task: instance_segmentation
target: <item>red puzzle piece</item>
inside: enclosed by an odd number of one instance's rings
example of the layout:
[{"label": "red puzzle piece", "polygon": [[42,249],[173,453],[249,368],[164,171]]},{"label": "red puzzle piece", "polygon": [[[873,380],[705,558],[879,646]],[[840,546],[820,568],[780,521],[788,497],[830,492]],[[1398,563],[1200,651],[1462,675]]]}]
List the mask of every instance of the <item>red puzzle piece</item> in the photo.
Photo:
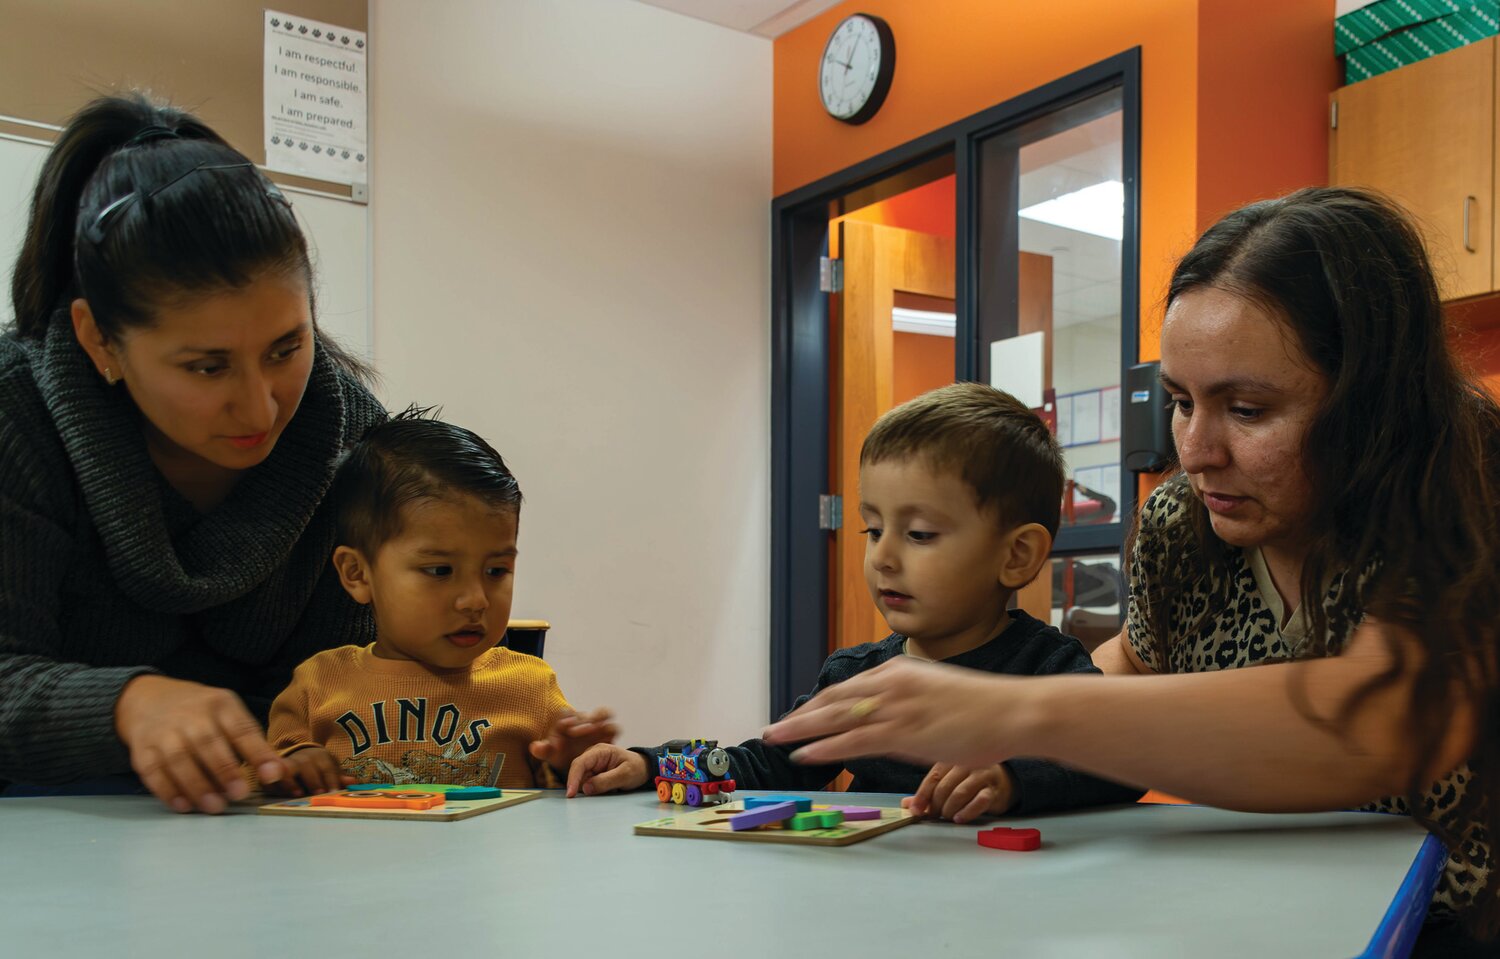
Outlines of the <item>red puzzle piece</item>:
[{"label": "red puzzle piece", "polygon": [[1038,829],[1031,828],[996,827],[989,830],[983,830],[978,833],[978,843],[983,847],[1014,851],[1030,851],[1038,849],[1041,844],[1041,835]]}]

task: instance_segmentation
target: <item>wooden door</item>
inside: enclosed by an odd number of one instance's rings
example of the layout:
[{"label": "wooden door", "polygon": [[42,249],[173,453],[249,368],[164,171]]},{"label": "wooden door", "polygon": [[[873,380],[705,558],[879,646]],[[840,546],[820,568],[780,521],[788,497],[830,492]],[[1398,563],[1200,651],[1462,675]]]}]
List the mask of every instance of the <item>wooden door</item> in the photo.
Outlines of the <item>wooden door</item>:
[{"label": "wooden door", "polygon": [[835,488],[843,503],[842,525],[834,537],[833,580],[836,598],[830,605],[834,618],[831,647],[842,648],[884,638],[890,632],[871,600],[863,573],[864,540],[859,509],[858,472],[859,454],[865,435],[879,417],[893,406],[893,345],[892,314],[896,291],[950,300],[954,298],[955,245],[952,239],[850,219],[839,223],[838,252],[843,264],[843,288],[839,299],[837,376],[834,391],[833,465]]},{"label": "wooden door", "polygon": [[1495,226],[1496,76],[1496,43],[1493,37],[1343,88],[1330,95],[1338,116],[1330,137],[1330,182],[1335,185],[1372,187],[1393,196],[1415,215],[1425,233],[1444,300],[1479,295],[1495,290]]}]

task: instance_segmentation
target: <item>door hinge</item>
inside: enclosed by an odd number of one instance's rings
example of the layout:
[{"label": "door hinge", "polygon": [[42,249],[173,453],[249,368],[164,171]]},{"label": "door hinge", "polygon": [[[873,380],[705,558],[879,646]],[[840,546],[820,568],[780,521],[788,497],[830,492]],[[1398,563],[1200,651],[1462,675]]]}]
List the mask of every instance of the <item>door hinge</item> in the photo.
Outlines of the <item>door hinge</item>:
[{"label": "door hinge", "polygon": [[842,497],[835,494],[820,494],[819,499],[819,530],[834,531],[840,529],[842,524]]},{"label": "door hinge", "polygon": [[820,292],[829,293],[841,292],[843,287],[843,279],[842,260],[825,256],[820,258],[819,288]]},{"label": "door hinge", "polygon": [[1330,121],[1331,129],[1338,129],[1338,100],[1331,101]]}]

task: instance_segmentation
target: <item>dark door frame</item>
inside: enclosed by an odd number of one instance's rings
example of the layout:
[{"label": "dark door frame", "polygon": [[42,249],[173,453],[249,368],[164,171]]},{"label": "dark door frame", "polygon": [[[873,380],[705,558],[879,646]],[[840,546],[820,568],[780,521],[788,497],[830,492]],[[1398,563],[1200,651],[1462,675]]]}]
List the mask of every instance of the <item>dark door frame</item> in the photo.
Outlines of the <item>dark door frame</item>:
[{"label": "dark door frame", "polygon": [[[828,532],[819,529],[819,495],[829,491],[829,352],[827,296],[819,291],[819,257],[827,253],[827,223],[851,195],[931,164],[951,164],[956,176],[956,380],[975,380],[978,368],[976,331],[979,327],[978,170],[981,144],[988,138],[1115,87],[1122,94],[1124,218],[1121,252],[1121,378],[1138,357],[1140,126],[1140,50],[1138,46],[776,198],[772,206],[772,356],[771,717],[789,710],[796,697],[813,689],[827,652],[829,613]],[[1060,531],[1054,556],[1121,548],[1124,524],[1134,513],[1134,488],[1127,478],[1119,512],[1123,522],[1105,527],[1073,527]]]}]

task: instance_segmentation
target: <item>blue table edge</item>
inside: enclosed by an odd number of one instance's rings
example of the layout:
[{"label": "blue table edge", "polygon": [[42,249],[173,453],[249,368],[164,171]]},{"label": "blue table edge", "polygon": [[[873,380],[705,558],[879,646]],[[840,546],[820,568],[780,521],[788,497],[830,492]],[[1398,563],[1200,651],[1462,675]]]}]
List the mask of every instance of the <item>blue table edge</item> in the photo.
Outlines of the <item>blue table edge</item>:
[{"label": "blue table edge", "polygon": [[1425,839],[1392,901],[1365,950],[1354,959],[1407,959],[1425,921],[1434,890],[1448,859],[1447,849],[1436,835],[1429,834]]}]

